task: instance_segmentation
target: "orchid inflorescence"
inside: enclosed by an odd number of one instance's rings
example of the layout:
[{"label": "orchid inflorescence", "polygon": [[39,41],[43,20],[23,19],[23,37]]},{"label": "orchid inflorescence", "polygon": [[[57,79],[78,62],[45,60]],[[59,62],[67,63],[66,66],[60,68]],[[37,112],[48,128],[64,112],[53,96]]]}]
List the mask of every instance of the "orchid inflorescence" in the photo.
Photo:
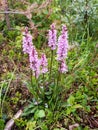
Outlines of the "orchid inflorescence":
[{"label": "orchid inflorescence", "polygon": [[55,50],[56,49],[57,41],[57,30],[55,28],[55,24],[54,23],[50,26],[51,30],[49,30],[49,34],[48,37],[49,35],[48,42],[48,46],[52,49],[50,50]]},{"label": "orchid inflorescence", "polygon": [[51,30],[49,30],[49,37],[48,44],[51,49],[52,50],[56,49],[57,46],[57,60],[59,64],[59,66],[58,70],[62,73],[66,73],[68,71],[67,66],[65,62],[66,57],[67,59],[68,47],[68,38],[67,29],[65,25],[62,26],[62,30],[61,34],[58,39],[58,42],[57,39],[57,35],[56,37],[57,33],[57,30],[55,30],[55,24],[54,23],[50,26],[51,28]]},{"label": "orchid inflorescence", "polygon": [[[68,71],[67,66],[65,61],[67,57],[68,49],[68,38],[67,29],[65,25],[62,26],[62,30],[61,34],[58,38],[58,42],[57,39],[57,30],[55,28],[55,24],[53,23],[50,27],[51,29],[49,30],[48,39],[48,45],[52,51],[57,49],[57,58],[56,58],[59,64],[58,71],[61,73],[66,73]],[[38,78],[40,74],[44,74],[48,72],[48,66],[47,68],[48,64],[47,59],[45,54],[42,54],[40,59],[39,60],[38,54],[32,42],[32,36],[29,32],[27,27],[26,26],[25,31],[23,34],[23,52],[28,54],[29,56],[30,68],[32,69],[33,73],[33,75],[37,78]]]},{"label": "orchid inflorescence", "polygon": [[23,52],[28,54],[29,56],[30,68],[32,69],[33,73],[33,74],[37,79],[42,72],[44,74],[48,71],[47,66],[47,59],[45,54],[42,54],[41,59],[38,58],[38,54],[32,42],[32,36],[29,34],[28,29],[26,26],[25,30],[23,37]]},{"label": "orchid inflorescence", "polygon": [[62,28],[62,32],[58,39],[58,43],[57,54],[57,59],[60,64],[59,69],[60,72],[63,73],[64,73],[68,71],[67,66],[65,62],[66,57],[67,59],[68,47],[68,39],[67,30],[66,26],[63,26]]}]

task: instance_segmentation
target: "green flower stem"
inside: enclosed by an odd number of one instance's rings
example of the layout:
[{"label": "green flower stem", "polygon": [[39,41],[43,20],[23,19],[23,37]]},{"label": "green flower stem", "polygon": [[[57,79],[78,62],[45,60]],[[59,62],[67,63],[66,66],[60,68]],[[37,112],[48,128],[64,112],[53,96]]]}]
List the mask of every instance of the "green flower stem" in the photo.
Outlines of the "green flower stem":
[{"label": "green flower stem", "polygon": [[45,75],[43,73],[43,90],[42,95],[43,93],[43,99],[45,99]]},{"label": "green flower stem", "polygon": [[31,77],[31,86],[33,84],[32,77],[32,70],[30,71],[31,75],[30,74]]},{"label": "green flower stem", "polygon": [[[61,78],[61,74],[59,70],[57,72],[57,88],[59,83],[59,82]],[[61,64],[59,62],[58,64],[58,68],[60,68]]]},{"label": "green flower stem", "polygon": [[49,76],[51,79],[51,73],[52,69],[53,57],[53,49],[51,52],[51,57],[50,68],[50,76]]}]

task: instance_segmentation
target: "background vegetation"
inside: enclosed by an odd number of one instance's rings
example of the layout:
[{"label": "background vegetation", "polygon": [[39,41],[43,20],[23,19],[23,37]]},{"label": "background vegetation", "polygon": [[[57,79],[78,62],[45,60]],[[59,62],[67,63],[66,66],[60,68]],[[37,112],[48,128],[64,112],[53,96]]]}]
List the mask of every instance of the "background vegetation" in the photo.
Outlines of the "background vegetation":
[{"label": "background vegetation", "polygon": [[[19,119],[15,120],[15,124],[12,129],[15,130],[50,130],[67,130],[65,129],[73,130],[75,125],[77,130],[89,130],[94,128],[97,129],[98,127],[98,39],[98,14],[98,0],[35,0],[6,0],[2,1],[2,0],[0,2],[0,118],[0,130],[3,130],[7,121],[12,118],[17,111],[21,109],[23,110],[23,115]],[[63,108],[60,107],[61,105],[60,99],[56,96],[58,98],[58,102],[55,109],[55,100],[50,103],[50,107],[43,108],[43,104],[39,105],[34,104],[33,96],[27,87],[26,82],[27,80],[30,81],[30,71],[29,66],[28,59],[27,55],[23,55],[22,48],[22,33],[27,25],[33,37],[33,42],[37,49],[39,53],[45,52],[49,58],[50,52],[47,45],[47,36],[49,28],[52,23],[56,23],[56,29],[58,29],[60,34],[62,24],[66,24],[68,29],[68,39],[70,47],[68,54],[67,62],[68,68],[68,72],[62,77],[62,81],[61,85],[63,86],[63,92],[61,96],[65,102],[65,104],[63,104]],[[47,94],[47,101],[50,101],[51,97],[51,92]],[[51,84],[51,89],[52,91],[53,86]]]}]

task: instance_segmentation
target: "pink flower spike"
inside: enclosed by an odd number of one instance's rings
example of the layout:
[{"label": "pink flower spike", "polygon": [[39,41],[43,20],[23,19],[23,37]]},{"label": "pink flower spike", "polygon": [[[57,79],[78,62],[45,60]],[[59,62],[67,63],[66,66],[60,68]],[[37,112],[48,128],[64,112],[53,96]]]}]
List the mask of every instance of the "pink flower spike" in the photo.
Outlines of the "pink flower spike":
[{"label": "pink flower spike", "polygon": [[65,73],[69,70],[68,69],[64,61],[65,60],[61,61],[60,67],[59,70],[61,73]]},{"label": "pink flower spike", "polygon": [[33,47],[32,47],[30,52],[29,55],[30,67],[32,70],[35,77],[38,78],[40,74],[40,61],[39,61],[37,52],[35,48]]},{"label": "pink flower spike", "polygon": [[50,26],[51,28],[51,30],[49,30],[48,39],[48,46],[52,49],[50,50],[55,50],[56,49],[57,41],[57,30],[55,30],[55,24],[54,23]]},{"label": "pink flower spike", "polygon": [[34,46],[32,46],[30,51],[29,54],[29,59],[30,63],[31,63],[36,60],[37,62],[38,58],[38,54]]},{"label": "pink flower spike", "polygon": [[23,51],[24,53],[28,53],[28,55],[30,51],[32,46],[33,46],[32,39],[32,37],[30,33],[28,32],[28,28],[26,26],[25,31],[23,34]]},{"label": "pink flower spike", "polygon": [[48,70],[47,65],[48,65],[46,57],[45,53],[44,55],[43,53],[40,60],[41,72],[41,73],[45,74]]},{"label": "pink flower spike", "polygon": [[67,58],[68,48],[68,41],[67,37],[68,39],[67,30],[66,26],[63,26],[62,28],[62,32],[58,39],[58,43],[57,56],[57,60],[60,61],[65,60],[63,59]]}]

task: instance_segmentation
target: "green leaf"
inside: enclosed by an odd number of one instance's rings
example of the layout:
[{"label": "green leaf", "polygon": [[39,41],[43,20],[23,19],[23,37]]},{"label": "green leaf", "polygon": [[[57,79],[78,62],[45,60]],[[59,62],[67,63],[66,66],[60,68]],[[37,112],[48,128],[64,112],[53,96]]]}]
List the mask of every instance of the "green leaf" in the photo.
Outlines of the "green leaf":
[{"label": "green leaf", "polygon": [[31,122],[30,120],[27,124],[26,129],[27,130],[34,130],[32,129],[36,127],[36,121]]},{"label": "green leaf", "polygon": [[4,130],[4,120],[2,119],[0,119],[0,130]]},{"label": "green leaf", "polygon": [[79,108],[83,108],[83,106],[79,104],[77,104],[72,107],[76,109]]},{"label": "green leaf", "polygon": [[47,125],[43,124],[41,127],[42,130],[48,130],[48,129]]},{"label": "green leaf", "polygon": [[66,113],[68,115],[72,112],[72,108],[70,107],[71,108],[67,108]]},{"label": "green leaf", "polygon": [[26,108],[25,108],[23,113],[22,116],[28,116],[29,114],[33,114],[36,110],[38,108],[33,106],[35,105],[31,104]]},{"label": "green leaf", "polygon": [[45,117],[45,111],[43,110],[37,110],[35,113],[34,118],[35,116],[35,119],[41,118]]},{"label": "green leaf", "polygon": [[75,101],[74,95],[73,97],[72,95],[68,98],[67,102],[69,105],[73,105]]},{"label": "green leaf", "polygon": [[53,117],[53,112],[48,109],[45,111],[47,112],[47,116],[45,116],[50,118]]},{"label": "green leaf", "polygon": [[61,130],[59,128],[55,128],[52,130]]}]

